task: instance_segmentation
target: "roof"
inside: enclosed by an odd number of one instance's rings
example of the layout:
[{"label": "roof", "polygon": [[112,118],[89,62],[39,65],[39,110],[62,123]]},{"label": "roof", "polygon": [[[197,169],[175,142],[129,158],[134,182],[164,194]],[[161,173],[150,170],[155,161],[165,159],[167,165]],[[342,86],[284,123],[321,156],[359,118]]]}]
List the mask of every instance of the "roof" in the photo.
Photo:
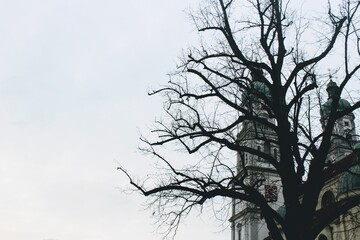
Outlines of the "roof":
[{"label": "roof", "polygon": [[[323,117],[326,118],[329,116],[331,110],[333,99],[334,98],[329,98],[325,103],[321,105],[321,109]],[[338,102],[337,111],[342,111],[347,109],[351,107],[351,105],[347,100],[340,98]],[[353,112],[352,114],[351,112],[350,115],[354,116]]]},{"label": "roof", "polygon": [[360,165],[358,164],[356,164],[346,171],[343,176],[340,177],[338,187],[338,194],[340,194],[355,190],[360,189]]},{"label": "roof", "polygon": [[258,101],[259,98],[265,97],[270,100],[271,98],[271,94],[270,90],[267,85],[263,82],[261,82],[256,80],[251,82],[249,88],[243,93],[242,97],[242,101],[251,103],[255,101],[255,102]]},{"label": "roof", "polygon": [[[342,111],[347,109],[351,107],[351,105],[347,100],[340,98],[340,94],[338,85],[333,81],[331,79],[330,81],[327,85],[327,87],[326,89],[328,93],[328,99],[325,103],[321,105],[321,112],[322,118],[327,118],[329,115],[330,114],[333,102],[333,99],[339,98],[338,99],[337,111]],[[353,113],[350,113],[351,116],[355,117]]]},{"label": "roof", "polygon": [[357,158],[355,153],[351,153],[342,159],[328,166],[324,169],[324,180],[326,181],[346,171],[357,163]]},{"label": "roof", "polygon": [[336,176],[336,175],[343,174],[339,179],[338,189],[338,193],[340,194],[357,189],[360,189],[360,164],[356,153],[352,153],[341,160],[327,167],[324,171],[324,177],[325,181],[326,181]]}]

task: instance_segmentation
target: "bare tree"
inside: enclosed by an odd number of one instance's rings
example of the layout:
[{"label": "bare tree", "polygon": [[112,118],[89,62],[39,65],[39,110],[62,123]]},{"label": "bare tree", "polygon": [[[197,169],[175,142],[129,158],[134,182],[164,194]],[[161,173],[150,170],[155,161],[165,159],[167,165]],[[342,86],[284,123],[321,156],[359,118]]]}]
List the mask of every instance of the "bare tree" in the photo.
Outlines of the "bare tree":
[{"label": "bare tree", "polygon": [[[195,207],[217,198],[224,198],[250,203],[260,209],[273,239],[312,240],[335,219],[360,203],[360,196],[355,195],[337,202],[335,210],[314,218],[319,197],[325,181],[324,170],[331,164],[327,161],[331,146],[334,126],[337,120],[359,108],[360,102],[355,100],[344,109],[339,110],[340,99],[346,92],[346,88],[351,82],[359,84],[358,71],[360,67],[358,55],[359,50],[358,13],[360,2],[348,0],[334,7],[329,2],[322,16],[305,18],[297,8],[292,8],[292,1],[270,0],[209,0],[205,7],[190,14],[202,38],[201,44],[186,51],[176,71],[171,74],[169,84],[149,94],[161,94],[165,100],[164,111],[167,117],[155,122],[152,136],[140,139],[147,145],[142,150],[158,157],[162,169],[158,176],[143,182],[134,181],[124,168],[120,168],[129,178],[133,186],[143,194],[150,197],[150,203],[161,223],[166,225],[169,231],[176,231],[181,218],[186,215]],[[256,156],[274,169],[281,182],[286,214],[281,216],[262,193],[263,177],[246,169],[246,156]],[[174,162],[166,158],[161,152],[167,145],[194,155],[199,160],[181,167],[175,167]],[[328,78],[329,65],[331,73],[339,85],[325,116],[321,113],[320,105],[323,87]],[[277,146],[278,151],[271,153],[247,144],[253,138]],[[254,134],[239,135],[239,130],[247,124],[260,129]],[[275,136],[270,139],[266,138],[261,129],[265,129]],[[234,155],[239,156],[236,164]],[[319,124],[322,117],[322,128]]]}]

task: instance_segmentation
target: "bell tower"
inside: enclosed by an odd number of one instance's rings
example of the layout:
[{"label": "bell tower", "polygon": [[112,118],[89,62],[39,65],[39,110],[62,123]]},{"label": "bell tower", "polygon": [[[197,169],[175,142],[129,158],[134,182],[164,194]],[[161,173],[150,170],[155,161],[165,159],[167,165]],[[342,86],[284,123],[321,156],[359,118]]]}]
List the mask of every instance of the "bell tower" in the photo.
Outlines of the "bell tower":
[{"label": "bell tower", "polygon": [[[271,100],[271,93],[264,81],[263,73],[259,70],[255,69],[251,75],[252,79],[248,91],[243,94],[242,101],[242,106],[251,112],[252,116],[259,117],[261,121],[253,120],[247,120],[242,123],[241,129],[237,137],[239,146],[240,145],[272,157],[275,159],[279,159],[276,133],[266,124],[266,122],[276,124],[275,119],[271,118],[267,108],[266,100]],[[263,194],[266,200],[276,209],[282,204],[281,185],[279,176],[271,164],[260,156],[245,151],[238,153],[237,159],[237,169],[238,177],[244,179],[244,183],[256,189]],[[232,240],[262,240],[268,236],[268,232],[266,224],[262,216],[260,209],[251,203],[237,200],[233,200],[233,205],[231,221],[232,231]]]},{"label": "bell tower", "polygon": [[[330,163],[336,162],[340,159],[353,152],[352,146],[357,142],[355,127],[355,115],[351,112],[336,120],[332,134],[331,140],[332,144],[328,157]],[[339,93],[339,88],[337,84],[330,78],[329,82],[326,89],[328,93],[328,99],[321,107],[321,119],[322,127],[324,128],[332,108],[332,104],[335,99],[338,99],[337,111],[343,111],[351,107],[351,104],[347,100],[340,98]]]}]

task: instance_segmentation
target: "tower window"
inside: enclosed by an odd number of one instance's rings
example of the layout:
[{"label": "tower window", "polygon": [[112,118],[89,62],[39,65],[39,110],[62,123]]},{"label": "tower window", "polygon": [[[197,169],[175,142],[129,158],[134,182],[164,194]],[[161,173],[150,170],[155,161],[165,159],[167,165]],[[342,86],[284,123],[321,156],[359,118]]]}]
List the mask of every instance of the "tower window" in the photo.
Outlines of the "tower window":
[{"label": "tower window", "polygon": [[277,156],[277,148],[274,148],[273,151],[273,155],[275,156],[273,156],[276,160]]},{"label": "tower window", "polygon": [[270,142],[266,141],[265,143],[264,141],[264,153],[269,154],[270,154]]},{"label": "tower window", "polygon": [[344,121],[344,126],[346,127],[350,127],[350,122],[348,121]]},{"label": "tower window", "polygon": [[335,202],[335,198],[334,194],[330,191],[326,191],[323,195],[321,201],[322,208],[326,207],[334,203]]},{"label": "tower window", "polygon": [[328,240],[328,239],[325,235],[321,234],[318,239],[319,240]]},{"label": "tower window", "polygon": [[240,240],[241,240],[241,236],[242,230],[241,232],[242,228],[242,226],[239,222],[236,227],[237,227],[237,236],[238,234],[237,239]]}]

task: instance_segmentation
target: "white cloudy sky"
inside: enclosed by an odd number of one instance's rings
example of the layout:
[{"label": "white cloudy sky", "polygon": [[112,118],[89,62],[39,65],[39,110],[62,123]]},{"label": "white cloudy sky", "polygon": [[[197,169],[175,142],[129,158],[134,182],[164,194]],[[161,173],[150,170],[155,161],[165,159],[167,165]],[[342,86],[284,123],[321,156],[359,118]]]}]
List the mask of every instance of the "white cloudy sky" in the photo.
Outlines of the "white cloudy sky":
[{"label": "white cloudy sky", "polygon": [[[128,180],[115,169],[119,163],[131,169],[141,169],[146,158],[136,151],[139,133],[137,128],[143,128],[153,120],[160,107],[159,99],[150,99],[146,94],[150,87],[167,80],[166,73],[174,67],[178,55],[194,33],[182,10],[194,1],[143,0],[131,1],[101,0],[0,0],[0,223],[0,238],[10,240],[68,240],[161,239],[161,235],[154,233],[155,227],[148,211],[143,210],[144,199],[136,195],[126,195],[117,189],[126,185]],[[180,232],[178,239],[190,239],[197,226],[202,237],[215,240],[229,235],[227,231],[218,235],[219,228],[211,228],[201,221],[189,220]]]},{"label": "white cloudy sky", "polygon": [[[126,195],[118,189],[127,185],[127,180],[116,168],[119,163],[131,169],[141,172],[149,159],[137,152],[139,131],[153,120],[161,108],[160,100],[147,97],[146,93],[150,87],[167,81],[166,73],[174,67],[182,48],[194,39],[195,33],[183,10],[190,5],[195,6],[198,1],[184,0],[100,0],[0,0],[0,219],[0,238],[8,240],[102,240],[134,239],[153,240],[161,239],[161,235],[154,233],[156,229],[149,212],[143,210],[144,199],[138,195]],[[193,215],[181,227],[177,239],[183,240],[197,238],[215,240],[231,238],[229,230],[222,231],[217,222]]]}]

